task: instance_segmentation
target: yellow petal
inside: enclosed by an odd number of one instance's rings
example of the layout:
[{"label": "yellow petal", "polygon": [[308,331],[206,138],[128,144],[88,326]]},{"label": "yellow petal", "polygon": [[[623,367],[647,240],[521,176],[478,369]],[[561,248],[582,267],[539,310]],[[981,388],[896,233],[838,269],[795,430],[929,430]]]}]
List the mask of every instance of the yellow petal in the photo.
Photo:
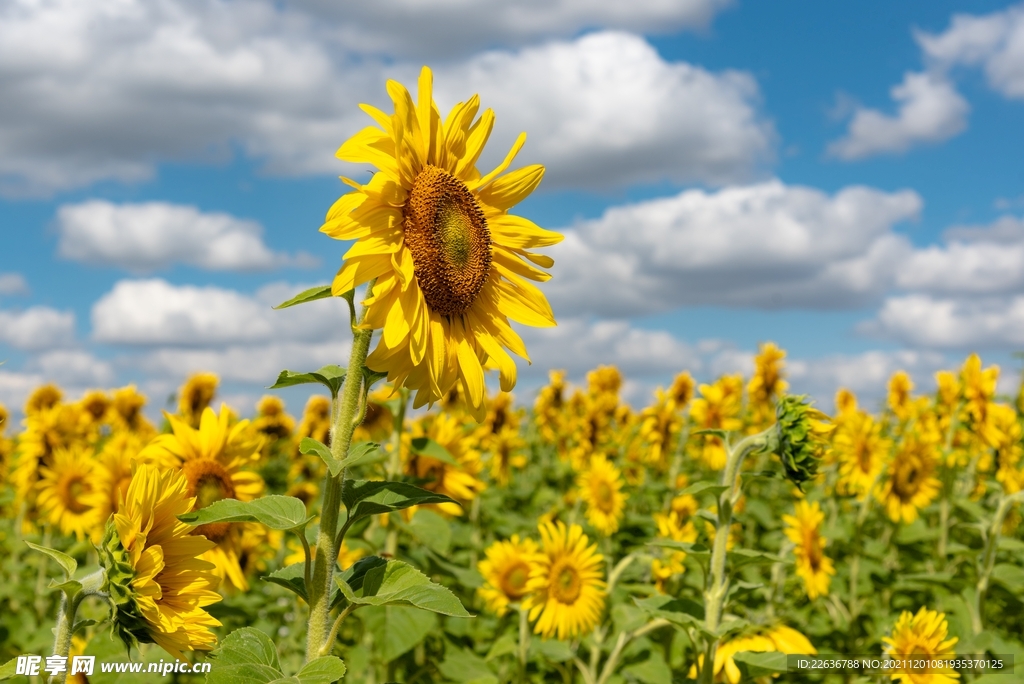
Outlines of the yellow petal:
[{"label": "yellow petal", "polygon": [[433,114],[432,81],[432,71],[425,65],[421,70],[418,85],[417,119],[421,137],[421,153],[425,164],[435,163],[435,142],[436,128],[432,119]]},{"label": "yellow petal", "polygon": [[488,227],[494,242],[508,248],[519,249],[525,249],[550,246],[561,242],[563,238],[561,234],[541,228],[531,221],[522,217],[508,214],[488,219]]},{"label": "yellow petal", "polygon": [[483,370],[476,352],[467,337],[462,322],[454,322],[452,326],[457,342],[457,352],[461,375],[465,381],[471,405],[475,407],[482,405],[485,390]]},{"label": "yellow petal", "polygon": [[339,296],[373,279],[386,274],[391,268],[390,260],[386,257],[372,256],[346,261],[338,272],[332,284],[332,296]]},{"label": "yellow petal", "polygon": [[526,135],[524,131],[517,138],[517,139],[501,164],[500,164],[488,174],[477,181],[472,183],[466,183],[470,190],[474,190],[485,186],[506,170],[525,143],[526,139]]},{"label": "yellow petal", "polygon": [[[556,325],[550,305],[541,291],[531,284],[508,273],[503,273],[507,280],[496,280],[495,289],[499,297],[499,311],[516,321],[530,325],[538,325],[538,327],[548,327]],[[545,322],[541,324],[529,323],[512,315],[502,308],[502,301],[519,315],[523,315],[521,308],[527,308]],[[496,270],[501,270],[500,265]]]},{"label": "yellow petal", "polygon": [[520,202],[533,192],[542,180],[545,170],[542,165],[531,165],[519,169],[497,179],[492,183],[479,191],[478,196],[481,202],[502,211],[506,211],[511,207]]},{"label": "yellow petal", "polygon": [[539,282],[545,282],[551,279],[550,274],[535,268],[521,260],[518,256],[499,247],[495,246],[492,251],[492,263],[496,264],[500,269]]},{"label": "yellow petal", "polygon": [[469,130],[466,141],[464,154],[457,164],[454,175],[468,184],[473,180],[472,175],[475,170],[475,165],[486,143],[493,128],[494,116],[492,109],[486,109],[478,120]]},{"label": "yellow petal", "polygon": [[403,243],[402,238],[403,234],[401,230],[394,230],[382,235],[375,235],[359,239],[344,255],[342,259],[349,259],[373,255],[389,255],[400,249]]}]

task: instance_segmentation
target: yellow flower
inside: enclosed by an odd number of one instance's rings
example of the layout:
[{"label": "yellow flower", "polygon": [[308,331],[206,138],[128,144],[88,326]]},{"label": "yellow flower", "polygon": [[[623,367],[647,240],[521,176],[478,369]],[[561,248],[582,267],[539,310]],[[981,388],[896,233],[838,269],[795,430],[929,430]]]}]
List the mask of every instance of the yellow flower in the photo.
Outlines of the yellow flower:
[{"label": "yellow flower", "polygon": [[965,362],[961,372],[961,379],[969,427],[975,436],[990,447],[995,446],[999,440],[1000,436],[990,417],[990,411],[996,390],[999,372],[999,366],[992,366],[983,370],[981,366],[981,361],[977,354],[971,354]]},{"label": "yellow flower", "polygon": [[[739,430],[742,426],[742,422],[739,418],[742,398],[742,378],[738,376],[724,376],[712,385],[702,384],[699,388],[701,397],[693,401],[690,414],[696,428],[701,430],[714,429],[729,431]],[[696,452],[708,467],[719,470],[725,466],[727,456],[722,439],[714,435],[702,435],[691,443],[700,451]]]},{"label": "yellow flower", "polygon": [[[959,638],[947,639],[948,627],[945,614],[922,607],[916,615],[904,610],[893,628],[891,637],[883,637],[886,655],[894,658],[937,659],[956,657],[954,647]],[[959,673],[951,669],[934,669],[922,672],[905,669],[891,675],[891,679],[906,684],[951,684],[959,678]]]},{"label": "yellow flower", "polygon": [[645,408],[640,415],[640,424],[639,437],[644,446],[643,456],[644,461],[663,471],[668,467],[675,440],[681,431],[683,422],[673,395],[659,388],[656,392],[656,401],[654,405]]},{"label": "yellow flower", "polygon": [[339,240],[356,240],[331,286],[336,296],[376,278],[363,325],[367,329],[383,329],[381,340],[367,360],[368,367],[388,374],[389,382],[416,390],[414,407],[438,401],[458,384],[478,420],[483,415],[485,363],[498,367],[503,391],[510,391],[516,382],[516,365],[505,349],[527,359],[526,348],[507,320],[541,328],[556,325],[545,296],[529,280],[544,282],[551,276],[528,262],[549,269],[553,260],[527,250],[554,245],[563,238],[507,211],[534,191],[543,176],[543,166],[528,166],[502,176],[526,140],[522,133],[502,164],[483,177],[475,166],[493,126],[494,114],[488,108],[475,123],[480,98],[457,104],[443,120],[432,98],[432,72],[424,66],[420,76],[417,104],[401,84],[388,80],[387,89],[396,109],[392,117],[368,105],[361,105],[380,127],[367,127],[340,146],[336,156],[345,161],[372,165],[380,169],[365,186],[345,179],[356,191],[343,196],[331,207],[321,231]]},{"label": "yellow flower", "polygon": [[541,389],[534,404],[534,421],[542,439],[549,444],[559,444],[563,438],[564,422],[563,408],[565,403],[564,397],[565,387],[565,371],[551,370],[549,374],[549,384]]},{"label": "yellow flower", "polygon": [[26,417],[39,412],[52,408],[61,402],[63,398],[63,393],[61,389],[53,384],[48,384],[40,387],[33,391],[27,400],[24,409]]},{"label": "yellow flower", "polygon": [[36,408],[27,413],[24,421],[26,429],[18,438],[17,456],[11,478],[15,488],[17,502],[23,502],[30,507],[35,504],[35,487],[43,469],[52,466],[55,450],[79,447],[90,447],[98,437],[98,431],[87,432],[82,429],[88,425],[82,418],[82,408],[77,404],[47,403],[52,396],[47,390],[59,391],[46,385],[34,394],[29,403],[38,402]]},{"label": "yellow flower", "polygon": [[527,593],[527,584],[538,548],[536,542],[528,538],[520,539],[519,535],[513,535],[510,540],[494,542],[485,551],[486,559],[478,562],[478,569],[486,583],[476,591],[485,602],[486,607],[500,617],[507,612],[509,604],[520,602]]},{"label": "yellow flower", "polygon": [[102,533],[102,526],[106,519],[101,519],[103,496],[99,488],[96,466],[93,453],[84,446],[77,446],[69,449],[58,449],[54,454],[52,466],[42,468],[37,504],[50,523],[56,525],[62,534],[73,534],[81,541],[86,535],[97,534],[97,540]]},{"label": "yellow flower", "polygon": [[[463,503],[471,502],[486,486],[477,477],[482,470],[481,453],[472,446],[472,441],[458,417],[447,413],[443,413],[414,423],[412,430],[403,436],[403,460],[406,473],[421,480],[420,487],[443,494]],[[455,465],[421,454],[411,452],[411,440],[423,436],[429,437],[446,449],[455,461]],[[437,504],[438,509],[451,515],[462,515],[465,511],[461,506],[451,503]]]},{"label": "yellow flower", "polygon": [[267,447],[277,441],[289,438],[295,430],[295,421],[285,410],[285,404],[279,397],[271,395],[264,395],[257,404],[257,415],[252,423],[253,429],[265,437],[265,443]]},{"label": "yellow flower", "polygon": [[676,375],[668,391],[673,402],[675,403],[677,410],[683,410],[693,397],[695,386],[695,382],[689,371],[684,371]]},{"label": "yellow flower", "polygon": [[[658,537],[681,542],[694,543],[697,539],[698,533],[692,521],[687,519],[689,515],[683,515],[679,512],[673,510],[668,513],[654,513],[653,517],[658,530]],[[666,582],[674,575],[683,573],[686,569],[684,563],[687,552],[674,550],[668,553],[666,558],[653,558],[652,563],[652,574],[658,591],[664,593]]]},{"label": "yellow flower", "polygon": [[511,469],[523,469],[527,463],[527,457],[524,452],[527,444],[516,429],[507,426],[489,440],[490,466],[491,477],[498,483],[503,486],[507,485],[511,478]]},{"label": "yellow flower", "polygon": [[[716,682],[726,682],[730,684],[739,684],[743,676],[734,659],[735,655],[742,652],[778,652],[796,655],[812,655],[818,652],[803,634],[787,626],[778,625],[771,629],[737,637],[717,646],[714,664],[714,678]],[[689,677],[694,680],[697,676],[697,667],[690,668]],[[698,664],[703,665],[703,654],[698,657]]]},{"label": "yellow flower", "polygon": [[[247,469],[259,459],[262,437],[252,437],[248,419],[230,425],[230,410],[223,404],[219,416],[209,406],[203,411],[197,430],[175,416],[167,415],[173,433],[158,436],[140,454],[139,459],[181,468],[188,486],[188,496],[195,497],[197,510],[222,499],[252,500],[263,494],[264,482],[258,474]],[[199,527],[197,531],[217,545],[203,556],[216,565],[216,572],[243,591],[248,586],[239,566],[241,530],[233,530],[235,523],[210,523]]]},{"label": "yellow flower", "polygon": [[111,514],[118,512],[119,501],[123,498],[131,481],[134,464],[140,460],[139,455],[144,447],[144,442],[137,434],[130,432],[116,432],[105,442],[97,460],[97,488],[101,495],[99,520],[101,524],[108,519]]},{"label": "yellow flower", "polygon": [[904,371],[897,371],[890,379],[888,387],[888,406],[896,417],[901,420],[905,420],[910,416],[912,408],[912,402],[910,394],[914,387],[914,385],[908,374]]},{"label": "yellow flower", "polygon": [[87,392],[78,403],[83,410],[83,419],[88,427],[97,427],[106,421],[111,404],[111,400],[104,391],[97,390]]},{"label": "yellow flower", "polygon": [[889,441],[882,437],[882,424],[874,420],[869,414],[857,410],[839,415],[833,443],[833,452],[839,464],[839,477],[837,483],[837,489],[840,494],[856,495],[860,500],[869,495],[872,486],[881,472],[884,462],[884,457],[890,445]]},{"label": "yellow flower", "polygon": [[604,557],[597,553],[597,544],[588,545],[589,540],[578,524],[567,528],[563,522],[540,524],[539,530],[542,541],[542,550],[537,556],[526,587],[528,595],[522,607],[529,611],[529,619],[535,621],[534,632],[548,638],[555,636],[561,640],[573,638],[589,632],[597,625],[605,606],[606,588],[601,567]]},{"label": "yellow flower", "polygon": [[156,433],[156,429],[146,418],[141,409],[146,404],[146,397],[138,392],[133,384],[128,386],[115,390],[111,404],[111,419],[112,427],[115,432],[131,432],[148,442]]},{"label": "yellow flower", "polygon": [[603,535],[610,536],[617,531],[622,519],[627,496],[621,492],[623,484],[621,473],[612,463],[602,456],[592,456],[588,469],[580,474],[577,481],[580,497],[587,505],[586,514],[588,522]]},{"label": "yellow flower", "polygon": [[188,483],[181,473],[141,463],[137,469],[101,548],[101,558],[106,569],[109,594],[117,606],[114,619],[117,628],[124,639],[154,642],[176,658],[183,659],[182,652],[189,650],[210,650],[217,639],[209,629],[221,625],[203,609],[221,599],[215,590],[218,583],[212,564],[198,558],[214,544],[194,533],[192,526],[179,522],[177,516],[191,511],[195,500],[187,495]]},{"label": "yellow flower", "polygon": [[179,391],[178,402],[178,414],[190,427],[197,427],[206,408],[210,406],[215,395],[219,382],[218,376],[212,373],[198,373],[189,377]]},{"label": "yellow flower", "polygon": [[771,341],[760,345],[759,352],[754,358],[755,368],[754,374],[747,387],[747,391],[753,413],[753,421],[755,426],[762,428],[774,422],[774,412],[773,401],[784,393],[788,386],[782,375],[786,353]]},{"label": "yellow flower", "polygon": [[796,570],[798,576],[802,578],[808,596],[811,600],[828,594],[831,577],[836,572],[831,559],[824,555],[824,548],[827,540],[820,536],[820,528],[824,515],[817,502],[810,504],[806,501],[798,501],[795,506],[795,516],[785,515],[781,518],[786,523],[785,534],[795,544]]},{"label": "yellow flower", "polygon": [[893,522],[903,521],[908,524],[915,521],[920,510],[930,504],[939,494],[942,485],[935,475],[938,456],[936,443],[912,432],[906,436],[889,466],[888,478],[880,487],[876,488],[876,498],[885,505],[887,514]]},{"label": "yellow flower", "polygon": [[834,402],[835,404],[836,412],[842,416],[856,411],[858,407],[857,399],[854,393],[848,389],[842,387],[837,390]]}]

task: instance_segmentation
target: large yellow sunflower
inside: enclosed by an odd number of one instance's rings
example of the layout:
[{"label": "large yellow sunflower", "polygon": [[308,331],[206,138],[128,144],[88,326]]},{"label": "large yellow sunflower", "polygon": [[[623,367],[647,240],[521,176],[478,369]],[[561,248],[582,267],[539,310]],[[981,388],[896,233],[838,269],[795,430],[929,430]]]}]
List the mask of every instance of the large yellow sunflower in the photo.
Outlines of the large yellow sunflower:
[{"label": "large yellow sunflower", "polygon": [[795,507],[795,515],[783,515],[782,519],[786,523],[785,534],[795,544],[796,570],[798,576],[802,578],[808,596],[811,600],[828,594],[831,577],[835,572],[832,560],[824,554],[826,539],[820,535],[820,528],[825,516],[817,502],[810,504],[806,501],[798,501]]},{"label": "large yellow sunflower", "polygon": [[[182,650],[211,650],[217,639],[209,628],[221,625],[203,609],[221,599],[215,590],[219,580],[212,572],[212,564],[198,558],[213,545],[176,517],[193,509],[194,499],[187,494],[189,484],[181,473],[143,464],[138,466],[105,540],[101,551],[109,582],[125,581],[126,586],[111,588],[111,597],[117,602],[122,595],[117,589],[127,590],[127,602],[119,603],[115,621],[121,631],[127,631],[140,641],[156,643],[176,658],[183,659]],[[127,565],[128,576],[120,576]]]},{"label": "large yellow sunflower", "polygon": [[331,207],[321,231],[339,240],[356,240],[331,286],[336,296],[377,278],[366,305],[365,329],[383,329],[379,343],[366,362],[371,369],[386,373],[393,384],[416,390],[415,407],[438,401],[458,384],[478,420],[484,412],[484,366],[498,367],[503,391],[510,391],[516,382],[516,365],[505,349],[527,360],[526,348],[507,320],[541,328],[555,325],[554,316],[543,294],[528,280],[545,281],[551,277],[531,263],[548,269],[554,261],[528,250],[555,244],[563,238],[507,211],[537,188],[545,169],[536,164],[503,175],[526,140],[522,133],[503,162],[484,176],[475,167],[495,121],[490,108],[477,119],[479,97],[457,104],[443,120],[432,98],[432,73],[426,66],[420,73],[418,103],[399,82],[386,82],[396,112],[390,116],[368,104],[360,107],[379,124],[364,129],[340,146],[336,156],[345,161],[372,165],[379,169],[365,186],[344,178],[356,191],[343,196]]},{"label": "large yellow sunflower", "polygon": [[[812,655],[818,653],[810,641],[801,633],[789,627],[780,624],[766,630],[762,628],[752,633],[736,637],[719,645],[716,650],[714,665],[714,681],[730,684],[739,684],[742,680],[742,673],[734,659],[735,655],[742,652],[777,652],[796,655]],[[689,678],[693,679],[697,677],[697,667],[690,668]],[[703,665],[703,654],[698,657],[698,664]]]},{"label": "large yellow sunflower", "polygon": [[[945,614],[922,607],[916,615],[907,610],[902,612],[893,629],[891,637],[883,637],[882,641],[886,644],[885,651],[887,656],[897,659],[911,658],[916,659],[945,659],[955,657],[954,645],[958,642],[958,638],[947,639],[948,629]],[[924,671],[908,669],[903,669],[891,675],[891,679],[906,684],[953,684],[959,677],[959,673],[951,669],[937,668]]]},{"label": "large yellow sunflower", "polygon": [[50,523],[56,525],[62,534],[74,534],[80,541],[88,535],[102,536],[103,495],[100,489],[96,462],[91,450],[83,446],[76,446],[66,449],[59,449],[54,452],[52,466],[41,468],[41,476],[38,486],[37,505]]},{"label": "large yellow sunflower", "polygon": [[623,482],[620,470],[602,455],[591,457],[589,468],[578,476],[579,496],[587,505],[586,514],[588,522],[603,535],[608,536],[614,534],[618,529],[623,516],[627,496],[622,493]]},{"label": "large yellow sunflower", "polygon": [[846,413],[840,413],[833,441],[833,456],[838,460],[839,476],[837,483],[837,489],[840,494],[854,495],[861,499],[867,497],[873,484],[881,472],[890,442],[882,436],[882,424],[865,412],[856,410]]},{"label": "large yellow sunflower", "polygon": [[496,541],[485,550],[486,558],[478,563],[478,569],[486,583],[477,590],[478,595],[485,601],[487,608],[501,617],[507,612],[509,604],[520,602],[527,593],[527,584],[537,551],[537,544],[531,539],[513,535],[508,541]]},{"label": "large yellow sunflower", "polygon": [[[204,410],[199,422],[199,429],[195,429],[176,416],[166,415],[173,433],[158,436],[139,455],[140,460],[180,467],[187,483],[188,497],[195,497],[195,508],[203,508],[221,499],[252,500],[263,493],[264,483],[260,475],[247,469],[259,459],[262,437],[254,435],[246,419],[231,425],[230,411],[223,404],[219,416],[209,407]],[[226,579],[237,588],[244,590],[247,584],[239,566],[241,530],[236,523],[211,523],[197,527],[197,534],[202,534],[217,545],[203,556],[215,565],[217,574]]]},{"label": "large yellow sunflower", "polygon": [[556,523],[544,522],[539,527],[543,550],[537,556],[526,587],[528,594],[522,605],[529,613],[529,619],[535,620],[534,632],[548,638],[555,636],[561,640],[577,637],[592,630],[600,619],[606,601],[606,584],[602,579],[603,556],[597,553],[597,544],[588,545],[589,540],[578,524],[568,527],[560,521]]},{"label": "large yellow sunflower", "polygon": [[876,488],[876,498],[884,504],[888,516],[894,522],[912,523],[918,518],[919,510],[930,504],[940,494],[941,482],[935,474],[938,463],[938,451],[935,443],[916,434],[910,434],[905,439],[889,466],[888,478],[880,487]]}]

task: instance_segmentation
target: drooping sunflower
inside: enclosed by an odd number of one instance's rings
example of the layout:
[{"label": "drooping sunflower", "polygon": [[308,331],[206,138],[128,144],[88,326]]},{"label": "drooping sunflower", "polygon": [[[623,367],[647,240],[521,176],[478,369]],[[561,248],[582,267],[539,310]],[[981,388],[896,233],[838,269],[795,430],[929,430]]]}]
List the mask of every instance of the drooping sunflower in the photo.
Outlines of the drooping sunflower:
[{"label": "drooping sunflower", "polygon": [[28,416],[52,408],[61,402],[63,398],[63,391],[57,386],[53,384],[47,384],[37,388],[29,395],[24,408],[25,415]]},{"label": "drooping sunflower", "polygon": [[91,449],[83,446],[75,446],[67,449],[62,448],[54,452],[52,465],[42,468],[38,486],[37,505],[51,524],[56,525],[63,534],[74,534],[80,541],[88,535],[95,535],[97,539],[102,535],[103,494],[100,489],[96,462]]},{"label": "drooping sunflower", "polygon": [[[898,659],[909,658],[926,660],[931,659],[942,659],[955,657],[954,645],[958,642],[957,636],[947,640],[948,626],[945,614],[922,607],[915,615],[908,611],[903,611],[893,628],[891,637],[883,637],[886,655]],[[924,671],[909,669],[904,669],[892,674],[890,679],[907,684],[952,684],[959,679],[959,673],[952,669],[932,668]]]},{"label": "drooping sunflower", "polygon": [[588,522],[603,535],[610,536],[618,530],[623,516],[627,496],[622,493],[623,482],[621,471],[604,456],[596,455],[590,459],[589,468],[579,474],[577,482],[580,497],[587,505],[586,514]]},{"label": "drooping sunflower", "polygon": [[835,569],[831,559],[824,554],[824,548],[827,540],[819,534],[824,515],[817,501],[811,504],[804,500],[796,502],[794,515],[784,515],[782,519],[786,525],[785,534],[795,545],[796,569],[797,575],[803,580],[807,595],[811,600],[828,594],[831,576],[835,574]]},{"label": "drooping sunflower", "polygon": [[199,557],[214,545],[202,536],[194,533],[193,527],[178,520],[177,516],[191,511],[196,500],[187,494],[188,482],[180,472],[140,463],[104,537],[100,550],[101,562],[107,571],[105,588],[116,607],[113,618],[116,629],[128,644],[137,641],[157,644],[177,659],[183,659],[182,651],[191,650],[210,650],[217,639],[210,629],[221,625],[204,608],[222,599],[215,590],[220,579],[212,572],[214,566]]},{"label": "drooping sunflower", "polygon": [[[180,468],[188,484],[187,495],[194,498],[197,510],[225,498],[250,501],[262,494],[265,485],[259,474],[248,469],[259,459],[262,437],[253,435],[247,419],[231,425],[230,411],[223,404],[219,416],[209,406],[204,410],[197,430],[176,416],[166,415],[173,433],[158,436],[140,454],[139,459]],[[217,545],[203,556],[215,565],[216,572],[240,590],[248,586],[239,566],[241,530],[235,530],[236,523],[211,523],[198,527],[196,531]]]},{"label": "drooping sunflower", "polygon": [[478,595],[484,600],[488,609],[501,617],[507,612],[509,604],[520,602],[527,593],[527,584],[538,548],[536,542],[528,538],[520,539],[519,535],[514,535],[508,540],[495,542],[485,550],[486,558],[478,563],[478,569],[486,583],[477,590]]},{"label": "drooping sunflower", "polygon": [[883,484],[876,488],[876,497],[885,507],[888,517],[894,522],[912,523],[917,519],[920,510],[928,505],[940,494],[941,482],[935,474],[939,456],[937,446],[934,442],[914,433],[907,435],[894,456],[889,468],[888,476]]},{"label": "drooping sunflower", "polygon": [[522,605],[528,611],[529,619],[535,621],[534,632],[546,638],[554,636],[562,641],[589,632],[599,621],[606,602],[606,584],[602,578],[603,556],[597,552],[597,544],[588,545],[589,540],[578,524],[567,527],[562,521],[541,523],[539,530],[542,541],[542,550],[537,556],[526,587],[528,594]]},{"label": "drooping sunflower", "polygon": [[856,395],[850,390],[841,386],[836,393],[834,401],[837,415],[837,419],[856,411],[858,407],[858,403]]},{"label": "drooping sunflower", "polygon": [[536,164],[503,175],[526,140],[522,133],[503,162],[485,176],[475,166],[491,131],[495,117],[489,108],[477,119],[479,97],[457,104],[444,120],[432,99],[432,72],[425,66],[420,73],[418,103],[399,82],[386,82],[396,112],[390,116],[368,104],[360,107],[379,124],[364,129],[340,146],[336,156],[345,161],[372,165],[379,169],[365,186],[345,179],[356,191],[343,196],[331,207],[321,231],[336,239],[355,241],[331,287],[336,296],[376,278],[363,327],[384,330],[375,351],[366,359],[369,368],[388,373],[389,382],[416,390],[415,407],[438,401],[458,384],[478,419],[483,415],[485,364],[498,367],[503,391],[510,391],[516,382],[516,365],[505,349],[527,360],[526,348],[507,320],[541,328],[555,325],[554,316],[542,292],[527,281],[547,281],[550,275],[531,264],[550,269],[552,259],[528,250],[557,244],[563,237],[507,212],[537,188],[545,169]]},{"label": "drooping sunflower", "polygon": [[178,414],[189,426],[198,427],[203,413],[210,405],[215,395],[219,382],[219,377],[212,373],[196,373],[189,377],[179,390],[178,401]]}]

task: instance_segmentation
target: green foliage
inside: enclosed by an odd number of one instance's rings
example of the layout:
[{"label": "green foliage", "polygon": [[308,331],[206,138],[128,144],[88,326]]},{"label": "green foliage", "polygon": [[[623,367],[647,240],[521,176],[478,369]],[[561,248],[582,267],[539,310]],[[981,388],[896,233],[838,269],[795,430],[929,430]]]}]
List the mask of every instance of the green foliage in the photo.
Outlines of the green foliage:
[{"label": "green foliage", "polygon": [[224,499],[216,502],[205,508],[178,516],[181,521],[195,526],[223,522],[258,522],[274,530],[293,530],[302,528],[314,517],[307,515],[305,506],[302,501],[294,497],[275,495],[270,495],[247,502],[230,499]]}]

